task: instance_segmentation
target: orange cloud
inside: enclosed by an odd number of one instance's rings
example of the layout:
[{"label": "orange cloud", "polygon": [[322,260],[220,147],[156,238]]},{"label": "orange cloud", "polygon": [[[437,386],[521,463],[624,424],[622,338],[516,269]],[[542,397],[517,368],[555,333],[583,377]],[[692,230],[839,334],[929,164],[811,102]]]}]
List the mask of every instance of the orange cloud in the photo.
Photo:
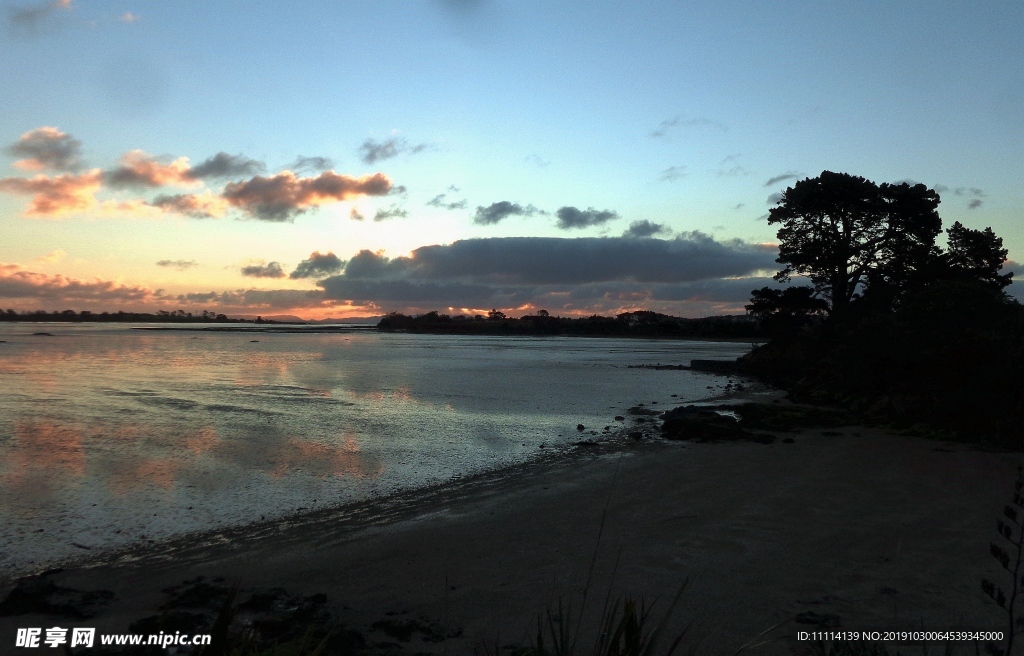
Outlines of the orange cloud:
[{"label": "orange cloud", "polygon": [[160,294],[145,286],[127,285],[113,281],[99,279],[84,281],[60,275],[51,275],[26,271],[18,265],[0,263],[0,299],[26,299],[74,302],[90,301],[141,302],[159,300]]},{"label": "orange cloud", "polygon": [[104,174],[104,181],[111,187],[156,187],[169,185],[182,186],[190,186],[196,184],[196,180],[190,175],[189,159],[185,157],[180,157],[169,163],[164,163],[140,150],[133,150],[128,152],[122,157],[121,166]]},{"label": "orange cloud", "polygon": [[67,256],[67,252],[62,249],[57,249],[36,258],[32,261],[39,264],[52,264],[61,260]]},{"label": "orange cloud", "polygon": [[81,174],[64,174],[52,177],[44,175],[38,175],[31,178],[0,178],[0,191],[14,194],[33,195],[26,212],[26,216],[57,217],[77,213],[91,209],[96,203],[95,195],[101,189],[103,176],[100,170],[94,169]]},{"label": "orange cloud", "polygon": [[384,196],[392,189],[392,180],[382,173],[357,177],[326,171],[314,177],[300,177],[288,170],[269,177],[256,176],[247,181],[227,184],[222,195],[226,201],[256,219],[268,221],[287,221],[311,208],[362,196]]}]

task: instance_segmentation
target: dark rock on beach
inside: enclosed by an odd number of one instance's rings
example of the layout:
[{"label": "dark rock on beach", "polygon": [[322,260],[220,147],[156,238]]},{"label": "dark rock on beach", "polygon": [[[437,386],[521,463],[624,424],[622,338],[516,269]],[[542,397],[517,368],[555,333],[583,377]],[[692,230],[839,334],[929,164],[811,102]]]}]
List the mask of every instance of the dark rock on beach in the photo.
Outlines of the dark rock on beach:
[{"label": "dark rock on beach", "polygon": [[359,632],[343,627],[334,622],[328,609],[326,595],[292,596],[280,588],[250,590],[244,593],[237,585],[230,585],[223,579],[207,579],[201,576],[164,590],[169,597],[160,607],[160,614],[143,618],[130,625],[131,632],[148,634],[165,633],[221,633],[222,639],[232,643],[237,640],[261,647],[306,642],[315,645],[325,640],[323,654],[349,654],[365,647],[365,640]]},{"label": "dark rock on beach", "polygon": [[662,414],[662,436],[667,439],[678,440],[694,439],[699,440],[736,439],[750,437],[747,433],[734,418],[719,413],[710,408],[690,405],[675,408]]},{"label": "dark rock on beach", "polygon": [[29,576],[19,580],[15,587],[0,604],[0,616],[13,616],[34,613],[81,619],[95,616],[102,608],[114,598],[114,593],[107,590],[83,591],[57,585],[51,578],[62,570],[54,570],[37,575]]}]

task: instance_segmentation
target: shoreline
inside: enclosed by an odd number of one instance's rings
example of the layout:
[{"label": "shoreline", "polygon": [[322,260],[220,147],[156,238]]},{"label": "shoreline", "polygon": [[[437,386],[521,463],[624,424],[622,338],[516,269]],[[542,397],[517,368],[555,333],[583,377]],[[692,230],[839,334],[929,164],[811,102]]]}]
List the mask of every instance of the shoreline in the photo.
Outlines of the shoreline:
[{"label": "shoreline", "polygon": [[[156,541],[129,544],[43,564],[32,569],[13,573],[0,573],[0,597],[6,594],[17,580],[55,570],[80,569],[127,565],[140,561],[159,563],[212,548],[218,549],[226,545],[282,536],[290,531],[300,531],[328,525],[357,531],[407,520],[431,504],[469,496],[477,491],[486,491],[505,484],[508,480],[531,473],[569,465],[577,460],[616,454],[637,443],[627,434],[637,430],[645,431],[644,442],[649,445],[657,439],[650,423],[620,427],[614,434],[599,435],[594,440],[581,433],[579,443],[551,445],[529,459],[465,475],[457,475],[447,480],[355,501],[232,526],[182,533]],[[709,399],[697,403],[713,401]]]},{"label": "shoreline", "polygon": [[[0,570],[0,596],[15,580],[55,569],[102,566],[141,559],[162,560],[197,544],[214,545],[272,536],[296,526],[314,526],[329,522],[340,522],[358,528],[396,520],[429,501],[466,493],[478,487],[486,488],[532,469],[565,462],[589,455],[616,453],[635,445],[637,439],[631,436],[639,431],[645,442],[661,440],[658,420],[646,412],[636,415],[626,413],[624,422],[609,421],[616,426],[609,432],[582,431],[565,442],[550,442],[525,460],[506,464],[464,475],[457,474],[446,480],[380,494],[366,498],[245,523],[183,532],[157,539],[111,546],[78,547],[84,551],[69,557],[57,557],[28,567]],[[746,391],[721,391],[711,396],[692,399],[672,399],[678,405],[709,405],[720,403],[762,402],[779,397],[785,393],[752,379],[744,379]],[[669,406],[654,406],[650,410],[658,415]]]},{"label": "shoreline", "polygon": [[[501,634],[516,643],[536,632],[536,615],[558,599],[580,594],[589,561],[597,552],[594,589],[603,597],[607,588],[658,599],[662,611],[685,579],[691,582],[672,628],[691,622],[714,654],[723,643],[735,647],[787,617],[792,620],[776,634],[823,627],[834,618],[843,626],[950,626],[959,617],[967,626],[1002,627],[1004,617],[980,589],[981,577],[998,578],[998,565],[986,554],[995,519],[1012,491],[1012,469],[1021,455],[975,451],[964,445],[883,434],[860,426],[831,431],[812,429],[778,435],[794,438],[794,443],[706,443],[615,439],[381,499],[122,552],[111,562],[80,563],[55,576],[57,583],[79,590],[111,589],[117,597],[102,615],[85,623],[121,633],[131,621],[156,611],[164,588],[198,576],[240,578],[244,589],[284,588],[291,594],[325,593],[336,619],[365,633],[369,642],[387,640],[369,627],[384,617],[421,618],[458,626],[462,635],[442,643],[403,642],[410,651],[466,653]],[[15,626],[25,626],[33,616],[0,618],[0,641]],[[6,595],[14,581],[0,582],[0,595]],[[705,401],[738,400],[734,394]],[[608,516],[600,545],[595,539]]]}]

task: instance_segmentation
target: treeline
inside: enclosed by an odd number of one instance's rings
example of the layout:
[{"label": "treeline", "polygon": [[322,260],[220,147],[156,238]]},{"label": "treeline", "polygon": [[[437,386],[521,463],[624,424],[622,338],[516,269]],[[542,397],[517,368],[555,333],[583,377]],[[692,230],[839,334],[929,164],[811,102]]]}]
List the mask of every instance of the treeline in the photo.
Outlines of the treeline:
[{"label": "treeline", "polygon": [[[205,311],[197,315],[182,310],[151,313],[128,312],[120,311],[113,313],[106,312],[96,313],[85,310],[78,312],[70,310],[46,312],[42,310],[18,312],[12,309],[0,312],[0,321],[13,322],[122,322],[145,323],[234,323],[247,322],[243,319],[233,319],[221,314]],[[256,323],[276,323],[258,316]]]},{"label": "treeline", "polygon": [[814,287],[763,288],[754,291],[748,310],[774,335],[770,341],[739,361],[744,370],[787,388],[796,401],[840,404],[861,413],[863,417],[924,434],[937,434],[1024,451],[1024,306],[1005,293],[1013,274],[1001,272],[1008,252],[990,228],[975,231],[956,222],[946,230],[945,248],[935,242],[943,227],[937,212],[938,194],[922,185],[881,185],[847,174],[824,172],[820,177],[797,182],[770,213],[769,222],[781,224],[778,280],[786,281],[792,273],[806,276]]},{"label": "treeline", "polygon": [[377,326],[378,330],[423,333],[490,335],[634,336],[643,337],[708,338],[761,338],[767,334],[757,321],[745,316],[719,316],[695,319],[681,318],[649,311],[638,311],[623,313],[613,317],[595,315],[581,318],[556,317],[543,310],[534,315],[512,318],[497,310],[491,310],[486,317],[482,315],[467,316],[463,315],[452,316],[434,311],[416,316],[392,313],[383,317]]}]

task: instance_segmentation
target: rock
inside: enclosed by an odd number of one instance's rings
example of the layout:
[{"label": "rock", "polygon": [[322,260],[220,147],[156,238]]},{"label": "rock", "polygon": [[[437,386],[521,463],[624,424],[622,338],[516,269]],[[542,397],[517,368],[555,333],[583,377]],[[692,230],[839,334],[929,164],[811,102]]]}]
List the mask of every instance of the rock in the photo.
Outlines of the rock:
[{"label": "rock", "polygon": [[315,644],[325,641],[325,654],[360,653],[366,642],[361,634],[333,621],[326,605],[326,595],[294,596],[279,588],[253,590],[245,597],[237,585],[231,586],[221,578],[209,580],[199,577],[162,591],[170,597],[160,607],[160,614],[140,619],[129,626],[130,632],[143,634],[172,633],[214,633],[217,625],[234,641],[244,639],[254,653],[269,653],[268,649],[276,645],[303,640]]},{"label": "rock", "polygon": [[667,439],[678,440],[694,439],[699,440],[739,439],[750,437],[734,418],[721,415],[709,409],[692,406],[673,409],[663,415],[662,435]]},{"label": "rock", "polygon": [[11,616],[35,613],[82,619],[95,616],[102,608],[114,598],[114,593],[108,590],[82,591],[57,585],[51,578],[63,570],[59,569],[20,579],[14,588],[0,604],[0,616]]},{"label": "rock", "polygon": [[585,430],[585,426],[582,424],[578,424],[576,428],[578,431],[582,431]]},{"label": "rock", "polygon": [[625,417],[620,415],[616,415],[614,418],[615,421],[624,421],[625,419]]}]

